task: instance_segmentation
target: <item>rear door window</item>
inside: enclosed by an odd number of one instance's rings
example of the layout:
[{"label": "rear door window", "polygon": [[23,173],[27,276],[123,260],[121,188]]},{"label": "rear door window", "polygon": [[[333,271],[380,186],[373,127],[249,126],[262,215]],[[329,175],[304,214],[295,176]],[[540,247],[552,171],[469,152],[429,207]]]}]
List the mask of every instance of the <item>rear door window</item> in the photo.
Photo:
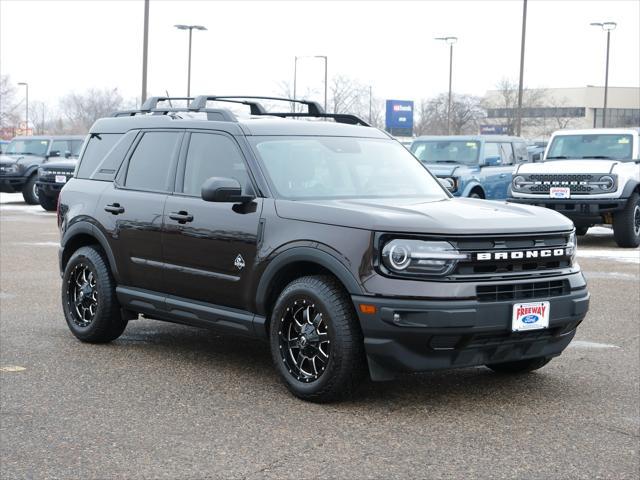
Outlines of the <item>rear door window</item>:
[{"label": "rear door window", "polygon": [[148,191],[170,191],[169,178],[173,179],[174,171],[173,164],[177,154],[183,133],[178,131],[164,132],[147,132],[143,135],[130,158],[124,184],[126,188]]},{"label": "rear door window", "polygon": [[529,160],[527,148],[526,144],[521,142],[517,142],[515,143],[514,143],[516,159],[517,164],[518,163],[523,163],[528,161]]},{"label": "rear door window", "polygon": [[90,178],[105,156],[122,136],[122,134],[103,134],[93,133],[90,137],[81,159],[78,169],[76,177],[86,179]]},{"label": "rear door window", "polygon": [[510,165],[514,164],[514,152],[513,147],[511,143],[501,143],[500,146],[501,156],[502,160],[501,165]]}]

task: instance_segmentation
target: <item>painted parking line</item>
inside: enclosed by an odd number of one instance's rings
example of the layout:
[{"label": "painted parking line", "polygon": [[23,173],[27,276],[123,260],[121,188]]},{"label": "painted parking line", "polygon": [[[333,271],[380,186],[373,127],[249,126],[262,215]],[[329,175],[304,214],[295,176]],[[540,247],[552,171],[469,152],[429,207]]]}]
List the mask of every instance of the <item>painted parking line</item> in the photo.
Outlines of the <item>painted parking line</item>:
[{"label": "painted parking line", "polygon": [[594,249],[578,248],[577,256],[580,258],[590,258],[611,260],[624,263],[640,264],[640,249]]},{"label": "painted parking line", "polygon": [[619,349],[620,347],[616,345],[580,340],[574,340],[569,344],[568,348],[589,349]]},{"label": "painted parking line", "polygon": [[0,368],[0,372],[7,372],[9,373],[25,371],[26,369],[25,367],[14,365],[9,365],[5,366],[1,366]]},{"label": "painted parking line", "polygon": [[14,242],[13,245],[26,246],[51,247],[59,247],[60,243],[59,242],[51,241],[45,241],[43,242]]}]

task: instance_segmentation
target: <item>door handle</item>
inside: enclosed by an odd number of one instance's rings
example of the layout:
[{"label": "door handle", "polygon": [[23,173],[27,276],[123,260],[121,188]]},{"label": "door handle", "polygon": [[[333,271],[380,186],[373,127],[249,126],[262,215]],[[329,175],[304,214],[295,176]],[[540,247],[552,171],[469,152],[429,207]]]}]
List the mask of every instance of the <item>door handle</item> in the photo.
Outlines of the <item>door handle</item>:
[{"label": "door handle", "polygon": [[501,175],[500,173],[500,178],[504,178],[508,175],[506,173],[502,173]]},{"label": "door handle", "polygon": [[119,203],[114,203],[109,205],[105,206],[104,210],[113,214],[113,215],[117,215],[125,212],[124,206],[123,208]]},{"label": "door handle", "polygon": [[169,216],[169,218],[176,221],[181,224],[187,223],[193,221],[193,215],[191,215],[187,212],[185,211],[181,211],[177,212],[172,212]]}]

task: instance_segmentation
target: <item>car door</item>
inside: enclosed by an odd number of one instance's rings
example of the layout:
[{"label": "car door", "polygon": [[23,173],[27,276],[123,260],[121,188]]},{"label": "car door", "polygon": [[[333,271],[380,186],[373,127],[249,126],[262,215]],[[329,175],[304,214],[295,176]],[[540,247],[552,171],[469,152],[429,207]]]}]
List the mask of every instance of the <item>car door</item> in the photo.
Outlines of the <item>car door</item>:
[{"label": "car door", "polygon": [[247,310],[251,302],[249,284],[256,256],[262,199],[258,198],[248,204],[205,202],[201,197],[201,187],[205,180],[212,177],[235,178],[243,187],[244,193],[253,192],[253,183],[242,150],[234,137],[223,132],[194,131],[186,133],[185,146],[181,152],[176,183],[176,192],[167,199],[162,240],[165,266],[165,285],[169,294],[206,303]]},{"label": "car door", "polygon": [[498,142],[485,142],[483,147],[479,177],[481,183],[487,199],[492,199],[496,197],[497,192],[500,179],[499,176],[500,175],[499,168],[502,161],[500,146]]},{"label": "car door", "polygon": [[114,182],[109,184],[100,197],[96,213],[100,227],[107,238],[115,257],[122,285],[154,291],[163,291],[162,274],[162,251],[161,236],[164,208],[169,191],[173,188],[178,155],[184,131],[175,130],[171,131],[141,131]]},{"label": "car door", "polygon": [[515,155],[512,143],[510,142],[499,142],[501,162],[500,166],[496,166],[494,170],[497,177],[496,189],[493,198],[498,199],[506,199],[508,194],[508,189],[512,179],[512,173],[515,167]]}]

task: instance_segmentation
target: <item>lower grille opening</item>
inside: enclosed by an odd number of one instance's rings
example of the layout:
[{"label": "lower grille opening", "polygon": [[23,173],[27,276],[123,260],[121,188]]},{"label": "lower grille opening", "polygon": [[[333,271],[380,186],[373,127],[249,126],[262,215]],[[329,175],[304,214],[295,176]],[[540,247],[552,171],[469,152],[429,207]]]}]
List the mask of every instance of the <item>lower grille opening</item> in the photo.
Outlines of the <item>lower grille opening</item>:
[{"label": "lower grille opening", "polygon": [[554,297],[565,295],[571,291],[568,280],[554,280],[526,283],[511,284],[491,285],[482,285],[476,287],[476,294],[480,302],[492,302],[514,300]]}]

